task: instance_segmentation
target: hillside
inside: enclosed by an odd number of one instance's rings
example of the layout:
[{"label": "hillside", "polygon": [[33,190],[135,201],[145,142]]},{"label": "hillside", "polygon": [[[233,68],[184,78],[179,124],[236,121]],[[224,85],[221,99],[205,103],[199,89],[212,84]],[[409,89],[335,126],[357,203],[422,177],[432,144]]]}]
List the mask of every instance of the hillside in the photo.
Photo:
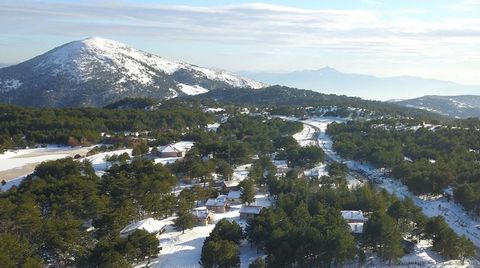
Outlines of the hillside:
[{"label": "hillside", "polygon": [[248,88],[261,88],[263,84],[223,71],[212,70],[189,64],[165,59],[155,55],[132,48],[124,44],[115,41],[95,37],[77,41],[71,42],[53,49],[41,55],[19,64],[0,69],[0,101],[6,103],[42,107],[46,106],[51,107],[89,106],[100,107],[127,97],[150,97],[160,100],[185,95],[192,95],[206,92],[211,89],[237,87]]},{"label": "hillside", "polygon": [[457,118],[480,117],[480,96],[472,95],[444,96],[430,95],[408,100],[392,101],[397,104],[407,107],[416,108],[425,110],[448,116]]},{"label": "hillside", "polygon": [[394,103],[366,100],[356,97],[350,97],[342,95],[328,94],[319,93],[311,90],[305,90],[276,85],[254,90],[238,88],[230,89],[216,89],[200,95],[191,97],[206,100],[213,100],[224,103],[243,104],[258,106],[268,106],[277,108],[289,106],[294,108],[299,107],[324,107],[351,108],[362,109],[386,115],[398,115],[411,116],[420,118],[439,119],[443,119],[443,117],[435,113],[419,109],[401,106]]}]

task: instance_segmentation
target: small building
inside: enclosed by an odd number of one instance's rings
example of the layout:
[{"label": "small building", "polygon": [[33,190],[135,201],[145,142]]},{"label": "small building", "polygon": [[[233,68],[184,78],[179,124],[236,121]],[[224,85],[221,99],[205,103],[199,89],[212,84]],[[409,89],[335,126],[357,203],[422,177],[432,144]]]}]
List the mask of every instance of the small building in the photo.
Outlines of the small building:
[{"label": "small building", "polygon": [[240,185],[239,187],[240,181],[238,180],[230,180],[226,181],[223,181],[223,188],[230,191],[236,191],[240,189]]},{"label": "small building", "polygon": [[195,208],[192,212],[192,213],[196,218],[199,225],[205,226],[214,222],[214,214],[208,211],[208,209],[204,208]]},{"label": "small building", "polygon": [[252,218],[260,214],[260,213],[263,208],[262,206],[243,205],[240,209],[240,219],[247,219]]},{"label": "small building", "polygon": [[241,200],[241,191],[237,190],[230,190],[227,195],[227,199],[229,203],[233,203],[238,204],[242,203]]},{"label": "small building", "polygon": [[184,156],[184,152],[182,150],[178,148],[174,145],[170,144],[171,145],[159,146],[158,148],[158,152],[160,157],[164,158],[169,157],[182,157]]},{"label": "small building", "polygon": [[125,238],[132,234],[133,233],[137,230],[144,230],[148,232],[149,233],[156,234],[158,238],[158,236],[165,231],[166,224],[160,221],[156,220],[152,218],[148,218],[143,220],[135,222],[132,223],[123,228],[120,232],[120,237]]},{"label": "small building", "polygon": [[221,195],[216,198],[212,198],[207,200],[206,205],[207,210],[212,211],[215,213],[225,213],[228,205],[227,198],[227,196],[225,195]]},{"label": "small building", "polygon": [[358,234],[363,233],[363,228],[366,221],[366,219],[362,211],[358,210],[342,210],[341,213],[342,216],[350,227],[352,231],[352,233],[356,233]]}]

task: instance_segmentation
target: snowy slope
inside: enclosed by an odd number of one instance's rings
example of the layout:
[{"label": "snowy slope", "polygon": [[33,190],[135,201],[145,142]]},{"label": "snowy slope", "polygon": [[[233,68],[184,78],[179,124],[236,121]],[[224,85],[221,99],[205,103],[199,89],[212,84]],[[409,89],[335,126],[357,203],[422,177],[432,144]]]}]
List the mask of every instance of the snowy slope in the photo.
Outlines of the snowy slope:
[{"label": "snowy slope", "polygon": [[431,96],[425,96],[413,99],[403,100],[392,100],[391,102],[407,107],[421,109],[441,114],[447,116],[459,118],[480,117],[480,96],[474,95],[443,96],[429,95]]},{"label": "snowy slope", "polygon": [[125,97],[150,97],[162,99],[185,95],[192,95],[204,93],[211,89],[235,87],[262,88],[264,84],[223,71],[213,70],[177,61],[170,60],[136,49],[115,41],[96,37],[91,37],[83,40],[71,42],[51,50],[26,62],[0,69],[0,101],[11,103],[35,106],[101,106]]}]

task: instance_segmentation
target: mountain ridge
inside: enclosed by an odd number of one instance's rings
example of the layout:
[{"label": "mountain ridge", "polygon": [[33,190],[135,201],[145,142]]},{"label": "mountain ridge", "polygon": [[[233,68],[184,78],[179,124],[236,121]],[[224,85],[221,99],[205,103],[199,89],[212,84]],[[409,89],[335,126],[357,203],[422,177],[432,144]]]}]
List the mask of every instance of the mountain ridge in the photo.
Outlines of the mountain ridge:
[{"label": "mountain ridge", "polygon": [[312,90],[324,93],[337,94],[360,97],[365,99],[382,100],[384,101],[392,99],[406,99],[420,97],[426,95],[456,95],[457,92],[462,92],[466,94],[480,94],[480,86],[472,85],[462,85],[451,81],[418,77],[409,75],[405,75],[385,77],[380,77],[366,74],[348,73],[339,71],[331,67],[327,66],[316,70],[304,70],[285,73],[251,72],[239,72],[239,74],[267,84],[276,84]]},{"label": "mountain ridge", "polygon": [[480,95],[458,95],[450,96],[428,95],[417,98],[402,100],[391,100],[389,102],[406,107],[425,110],[437,113],[446,116],[458,118],[480,117]]}]

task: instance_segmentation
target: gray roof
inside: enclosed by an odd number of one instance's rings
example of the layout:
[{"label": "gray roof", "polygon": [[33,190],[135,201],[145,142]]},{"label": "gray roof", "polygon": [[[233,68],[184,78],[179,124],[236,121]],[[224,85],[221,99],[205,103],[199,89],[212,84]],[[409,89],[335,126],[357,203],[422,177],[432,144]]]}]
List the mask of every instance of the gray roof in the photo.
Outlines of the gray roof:
[{"label": "gray roof", "polygon": [[256,215],[260,214],[260,213],[263,208],[262,206],[245,206],[245,205],[240,208],[240,213],[250,214],[254,214]]},{"label": "gray roof", "polygon": [[341,213],[343,218],[347,220],[362,221],[362,222],[365,221],[365,218],[362,211],[358,210],[342,210]]}]

